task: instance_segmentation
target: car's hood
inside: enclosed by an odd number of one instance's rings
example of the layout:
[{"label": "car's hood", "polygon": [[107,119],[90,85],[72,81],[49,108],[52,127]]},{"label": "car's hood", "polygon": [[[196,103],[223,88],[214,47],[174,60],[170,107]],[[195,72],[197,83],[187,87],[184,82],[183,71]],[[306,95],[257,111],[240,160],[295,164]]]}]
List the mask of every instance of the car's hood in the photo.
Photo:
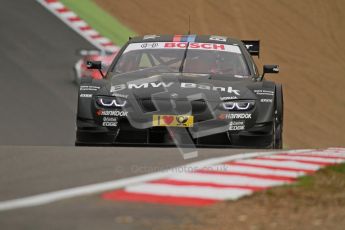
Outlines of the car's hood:
[{"label": "car's hood", "polygon": [[207,95],[208,100],[216,100],[253,99],[257,98],[252,89],[257,87],[257,85],[262,83],[254,82],[249,78],[239,80],[233,77],[222,77],[212,76],[208,74],[164,73],[148,73],[144,71],[135,71],[137,72],[128,73],[114,76],[111,80],[110,91],[114,96],[121,95],[133,95],[137,98],[150,98],[154,94],[158,97],[166,98],[167,94],[172,95],[176,98],[186,98],[186,96],[194,95],[202,93]]}]

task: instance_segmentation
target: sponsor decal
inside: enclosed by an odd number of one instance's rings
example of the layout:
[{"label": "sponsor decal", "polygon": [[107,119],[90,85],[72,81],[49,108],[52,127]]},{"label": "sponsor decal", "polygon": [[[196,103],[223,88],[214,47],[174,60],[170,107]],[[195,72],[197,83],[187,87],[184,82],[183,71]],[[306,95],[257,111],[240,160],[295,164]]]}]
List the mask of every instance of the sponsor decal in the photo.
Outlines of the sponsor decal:
[{"label": "sponsor decal", "polygon": [[214,35],[210,36],[209,40],[213,41],[217,41],[226,42],[227,38],[228,37],[223,36],[219,36]]},{"label": "sponsor decal", "polygon": [[[224,44],[206,43],[190,43],[188,49],[199,49],[210,50],[214,50],[225,51],[225,46]],[[189,43],[169,42],[171,43],[165,43],[164,49],[165,48],[187,48],[187,44]]]},{"label": "sponsor decal", "polygon": [[[111,86],[110,92],[115,92],[123,90],[127,88],[130,89],[142,89],[151,87],[155,88],[160,87],[168,88],[172,86],[175,82],[168,82],[170,83],[162,82],[153,82],[149,83],[135,84],[131,83],[127,85],[125,84],[115,85]],[[234,89],[230,86],[231,87],[222,87],[206,85],[199,84],[193,83],[189,83],[181,82],[180,85],[181,88],[196,88],[200,89],[217,91],[230,93],[231,94],[240,95],[240,90]]]},{"label": "sponsor decal", "polygon": [[96,115],[101,116],[112,116],[123,117],[127,117],[128,113],[127,111],[113,110],[97,110]]},{"label": "sponsor decal", "polygon": [[273,99],[264,98],[260,100],[260,102],[265,103],[272,103],[273,101]]},{"label": "sponsor decal", "polygon": [[92,94],[80,94],[80,97],[83,98],[92,98]]},{"label": "sponsor decal", "polygon": [[216,91],[227,92],[231,94],[240,95],[240,90],[233,89],[232,87],[220,87],[205,85],[193,83],[186,83],[182,82],[181,84],[181,88],[194,88],[210,90]]},{"label": "sponsor decal", "polygon": [[152,125],[155,126],[159,126],[178,127],[193,127],[194,119],[194,117],[189,115],[153,115]]},{"label": "sponsor decal", "polygon": [[222,120],[229,119],[249,119],[253,118],[250,116],[253,114],[247,113],[229,113],[227,114],[220,114],[218,117],[218,119]]},{"label": "sponsor decal", "polygon": [[178,116],[176,117],[176,121],[180,124],[184,124],[188,121],[190,117],[189,116],[185,116],[181,115],[182,116]]},{"label": "sponsor decal", "polygon": [[103,119],[102,126],[109,127],[116,127],[118,125],[118,121],[117,117],[103,117]]},{"label": "sponsor decal", "polygon": [[107,127],[117,127],[118,123],[117,121],[115,122],[102,122],[102,126]]},{"label": "sponsor decal", "polygon": [[190,41],[175,41],[171,42],[153,42],[137,43],[133,43],[129,44],[124,52],[125,53],[136,50],[151,49],[186,49],[188,45],[188,49],[201,50],[209,50],[216,51],[229,52],[241,54],[241,52],[240,48],[236,45],[223,44],[211,43],[201,43]]},{"label": "sponsor decal", "polygon": [[232,97],[221,97],[220,100],[224,101],[238,99],[238,97],[234,96],[230,96]]},{"label": "sponsor decal", "polygon": [[80,91],[96,91],[100,89],[100,87],[98,86],[80,86]]},{"label": "sponsor decal", "polygon": [[249,113],[238,113],[240,114],[230,113],[232,114],[227,114],[226,117],[226,119],[251,119],[251,114]]},{"label": "sponsor decal", "polygon": [[105,122],[110,121],[108,122],[113,122],[117,121],[117,117],[103,117],[103,121]]},{"label": "sponsor decal", "polygon": [[233,131],[240,130],[244,130],[245,128],[244,122],[242,121],[231,121],[229,124],[229,130]]},{"label": "sponsor decal", "polygon": [[274,95],[274,91],[264,90],[254,90],[254,93],[258,95],[268,95],[273,96]]},{"label": "sponsor decal", "polygon": [[232,121],[228,124],[231,125],[239,125],[237,126],[241,125],[244,125],[244,121]]},{"label": "sponsor decal", "polygon": [[149,48],[153,49],[160,46],[159,45],[158,43],[142,43],[141,46],[142,49],[146,49]]}]

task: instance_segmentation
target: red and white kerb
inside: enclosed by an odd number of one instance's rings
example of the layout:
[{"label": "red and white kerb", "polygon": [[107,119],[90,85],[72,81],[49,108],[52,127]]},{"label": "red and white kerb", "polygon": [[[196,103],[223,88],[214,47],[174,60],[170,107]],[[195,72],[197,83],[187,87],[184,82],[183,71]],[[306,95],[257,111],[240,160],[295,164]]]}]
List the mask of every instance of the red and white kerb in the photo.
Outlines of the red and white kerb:
[{"label": "red and white kerb", "polygon": [[101,196],[106,200],[143,202],[189,206],[201,206],[213,204],[220,201],[227,200],[235,200],[253,193],[254,192],[267,189],[274,186],[292,183],[299,177],[305,175],[314,173],[321,168],[329,165],[333,165],[345,162],[345,148],[332,148],[324,150],[287,151],[275,154],[233,161],[227,161],[195,170],[191,170],[186,172],[177,172],[163,178],[144,182],[127,186],[123,189],[105,193]]},{"label": "red and white kerb", "polygon": [[69,9],[57,0],[36,0],[41,4],[60,19],[66,24],[100,50],[104,50],[110,52],[115,52],[119,50],[119,47],[114,44],[111,40],[103,36],[98,32],[90,26],[82,19]]}]

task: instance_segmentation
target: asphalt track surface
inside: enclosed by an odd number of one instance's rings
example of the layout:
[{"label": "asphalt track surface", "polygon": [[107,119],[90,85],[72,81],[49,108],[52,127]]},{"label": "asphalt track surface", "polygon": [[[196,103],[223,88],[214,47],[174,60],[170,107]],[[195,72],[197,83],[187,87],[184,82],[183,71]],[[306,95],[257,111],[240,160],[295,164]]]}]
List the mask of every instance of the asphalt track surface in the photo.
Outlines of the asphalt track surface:
[{"label": "asphalt track surface", "polygon": [[[199,158],[185,161],[175,148],[74,148],[75,114],[77,88],[72,81],[73,76],[72,65],[78,58],[75,51],[80,48],[92,48],[92,46],[35,1],[12,0],[8,1],[2,0],[0,10],[0,75],[0,101],[2,108],[0,115],[0,201],[4,201],[38,194],[149,173],[212,157],[229,155],[243,152],[243,150],[213,149],[199,149]],[[0,229],[84,229],[152,229],[158,223],[179,222],[188,209],[159,205],[103,201],[97,194],[76,198],[36,207],[0,212]]]},{"label": "asphalt track surface", "polygon": [[79,48],[93,48],[90,44],[73,31],[67,27],[39,4],[34,1],[10,0],[12,1],[1,0],[0,15],[0,45],[0,64],[1,68],[0,75],[0,90],[1,94],[0,101],[2,108],[0,115],[0,145],[73,145],[75,125],[74,121],[77,89],[72,82],[73,77],[72,66],[78,58],[75,51]]},{"label": "asphalt track surface", "polygon": [[[94,148],[54,147],[2,146],[0,150],[0,201],[13,199],[86,185],[154,172],[165,169],[212,157],[223,156],[243,152],[239,150],[225,151],[221,149],[199,149],[199,157],[192,160],[184,161],[176,149],[166,148]],[[150,204],[125,202],[115,202],[102,200],[98,194],[89,196],[79,197],[56,202],[46,205],[0,212],[0,229],[104,229],[152,229],[151,224],[167,221],[180,221],[188,208]],[[120,218],[129,217],[136,219],[131,223],[123,223]]]}]

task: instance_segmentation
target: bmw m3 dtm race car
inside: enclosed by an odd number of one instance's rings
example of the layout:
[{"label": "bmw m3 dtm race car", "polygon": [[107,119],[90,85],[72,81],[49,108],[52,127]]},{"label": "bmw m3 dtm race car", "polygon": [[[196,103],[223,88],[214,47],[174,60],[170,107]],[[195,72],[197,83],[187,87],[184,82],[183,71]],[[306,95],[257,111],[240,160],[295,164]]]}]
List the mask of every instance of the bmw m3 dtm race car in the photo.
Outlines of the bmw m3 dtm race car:
[{"label": "bmw m3 dtm race car", "polygon": [[[147,35],[142,37],[131,38],[122,48],[112,62],[105,76],[101,79],[89,77],[82,78],[80,84],[77,117],[76,145],[173,145],[177,143],[192,143],[197,146],[208,146],[266,148],[282,148],[283,116],[283,94],[281,85],[272,81],[265,80],[264,73],[278,73],[280,68],[276,65],[264,65],[262,74],[260,74],[252,56],[258,56],[260,51],[260,44],[259,40],[251,41],[243,41],[223,36],[207,35]],[[89,69],[100,70],[103,64],[98,61],[89,61],[87,65]]]}]

